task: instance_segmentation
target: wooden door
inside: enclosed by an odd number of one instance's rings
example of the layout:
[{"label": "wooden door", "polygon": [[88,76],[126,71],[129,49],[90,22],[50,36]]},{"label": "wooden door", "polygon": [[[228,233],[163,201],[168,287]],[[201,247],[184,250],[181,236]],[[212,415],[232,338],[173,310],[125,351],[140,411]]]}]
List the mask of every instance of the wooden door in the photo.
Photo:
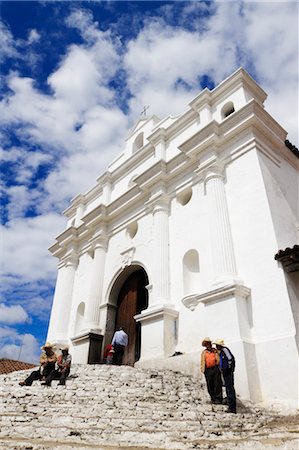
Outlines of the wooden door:
[{"label": "wooden door", "polygon": [[146,276],[142,270],[138,270],[128,277],[121,289],[118,298],[118,306],[116,318],[116,324],[115,328],[116,330],[122,327],[128,335],[128,345],[124,353],[123,364],[134,366],[135,361],[139,358],[140,352],[140,326],[134,321],[134,316],[147,306],[147,299],[145,286],[146,284]]}]

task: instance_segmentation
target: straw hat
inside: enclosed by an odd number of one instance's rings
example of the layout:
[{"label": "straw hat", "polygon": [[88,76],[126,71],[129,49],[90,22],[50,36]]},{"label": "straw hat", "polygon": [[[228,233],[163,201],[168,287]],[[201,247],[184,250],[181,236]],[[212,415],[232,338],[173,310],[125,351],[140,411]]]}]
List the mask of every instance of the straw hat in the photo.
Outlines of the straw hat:
[{"label": "straw hat", "polygon": [[218,345],[224,347],[225,345],[224,340],[222,339],[218,339],[213,343],[216,345]]},{"label": "straw hat", "polygon": [[209,337],[205,337],[202,342],[202,346],[205,346],[206,343],[212,343],[211,339]]},{"label": "straw hat", "polygon": [[53,348],[53,344],[49,343],[51,342],[47,342],[40,348],[43,350],[45,350],[47,348]]}]

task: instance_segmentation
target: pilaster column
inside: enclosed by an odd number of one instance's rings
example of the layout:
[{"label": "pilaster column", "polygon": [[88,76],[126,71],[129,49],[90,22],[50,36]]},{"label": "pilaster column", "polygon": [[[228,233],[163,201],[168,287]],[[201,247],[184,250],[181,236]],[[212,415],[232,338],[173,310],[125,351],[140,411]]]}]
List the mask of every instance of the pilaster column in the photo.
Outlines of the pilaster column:
[{"label": "pilaster column", "polygon": [[89,295],[86,312],[86,320],[85,324],[87,329],[99,329],[100,310],[100,306],[102,297],[103,281],[104,277],[105,263],[107,247],[108,238],[105,236],[101,236],[96,239],[93,246],[94,252],[93,265],[91,277],[91,281]]},{"label": "pilaster column", "polygon": [[64,341],[68,340],[68,330],[71,308],[75,275],[78,264],[78,256],[76,252],[72,251],[61,261],[58,267],[58,273],[50,321],[48,335],[47,339],[50,341]]},{"label": "pilaster column", "polygon": [[154,270],[153,289],[153,301],[155,305],[167,304],[170,298],[169,285],[169,199],[166,194],[162,194],[155,202],[153,206],[154,228],[154,261],[153,266]]},{"label": "pilaster column", "polygon": [[214,273],[215,279],[214,284],[222,284],[228,281],[233,282],[240,282],[237,278],[237,273],[233,245],[228,209],[225,190],[223,168],[222,164],[215,164],[207,170],[205,179],[207,196],[208,196],[210,229],[211,243],[213,259]]}]

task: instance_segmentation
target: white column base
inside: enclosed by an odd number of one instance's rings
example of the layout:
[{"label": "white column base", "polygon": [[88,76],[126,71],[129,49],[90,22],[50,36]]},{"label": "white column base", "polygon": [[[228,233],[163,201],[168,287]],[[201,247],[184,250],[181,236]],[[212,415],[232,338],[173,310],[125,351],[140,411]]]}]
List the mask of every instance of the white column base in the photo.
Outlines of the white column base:
[{"label": "white column base", "polygon": [[154,306],[133,317],[137,322],[141,323],[141,352],[140,361],[153,358],[164,358],[170,356],[175,352],[175,348],[177,337],[176,323],[179,313],[171,307],[164,305],[160,306]]}]

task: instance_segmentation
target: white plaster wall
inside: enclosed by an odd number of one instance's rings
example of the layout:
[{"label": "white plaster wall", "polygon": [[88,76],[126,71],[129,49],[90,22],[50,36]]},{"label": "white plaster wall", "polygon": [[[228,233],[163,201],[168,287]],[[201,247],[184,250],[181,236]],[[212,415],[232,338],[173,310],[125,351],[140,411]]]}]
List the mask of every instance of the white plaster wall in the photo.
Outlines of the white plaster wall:
[{"label": "white plaster wall", "polygon": [[143,173],[153,165],[154,161],[154,156],[151,152],[148,157],[139,165],[135,165],[122,177],[117,179],[112,188],[111,195],[111,202],[113,201],[129,190],[129,184],[132,178]]},{"label": "white plaster wall", "polygon": [[200,268],[199,277],[199,282],[197,290],[194,294],[202,293],[208,291],[212,282],[213,274],[209,236],[209,225],[207,207],[207,200],[204,191],[203,183],[194,185],[192,189],[193,193],[189,203],[183,206],[174,198],[171,205],[170,228],[170,265],[171,287],[171,300],[180,314],[178,322],[178,336],[177,351],[185,352],[196,351],[201,343],[202,339],[205,335],[209,335],[209,327],[204,319],[203,310],[203,305],[199,305],[193,313],[181,303],[184,296],[183,267],[183,257],[188,250],[193,249],[198,250]]},{"label": "white plaster wall", "polygon": [[86,207],[84,214],[85,215],[92,211],[92,210],[98,206],[103,203],[103,195],[99,195],[101,196],[98,196],[87,204]]},{"label": "white plaster wall", "polygon": [[235,112],[236,111],[243,107],[248,102],[248,98],[246,98],[246,95],[243,87],[240,86],[235,92],[228,92],[226,96],[222,97],[220,101],[213,105],[212,112],[212,119],[218,121],[216,122],[220,122],[223,120],[221,115],[221,111],[224,105],[228,103],[228,102],[232,102],[234,105]]},{"label": "white plaster wall", "polygon": [[294,167],[281,158],[280,166],[275,164],[263,154],[259,153],[259,160],[265,185],[266,192],[272,217],[277,244],[277,250],[292,247],[299,242],[297,227],[299,223],[299,174]]},{"label": "white plaster wall", "polygon": [[[294,363],[298,354],[295,345],[295,337],[296,330],[283,271],[279,269],[274,257],[278,247],[262,173],[257,153],[254,149],[235,161],[227,169],[227,178],[226,189],[238,271],[239,275],[251,290],[251,298],[248,306],[251,340],[256,346],[256,356],[263,399],[269,403],[270,399],[270,393],[276,392],[277,397],[284,399],[286,403],[294,405],[294,400],[297,396],[297,385],[294,380],[298,375],[298,365]],[[285,382],[289,385],[287,398],[286,393]],[[284,346],[290,350],[286,353]],[[283,384],[278,379],[285,380]],[[270,375],[265,377],[265,372]]]},{"label": "white plaster wall", "polygon": [[69,350],[72,351],[73,363],[78,364],[87,364],[88,360],[89,343],[88,339],[83,341],[76,344],[71,346],[73,347]]},{"label": "white plaster wall", "polygon": [[[84,253],[84,254],[80,256],[79,263],[76,272],[74,283],[72,303],[72,307],[70,316],[69,331],[69,336],[73,337],[75,333],[76,317],[78,307],[81,302],[85,302],[85,314],[86,312],[86,303],[88,302],[91,277],[93,260],[88,253]],[[84,323],[83,326],[84,329]]]},{"label": "white plaster wall", "polygon": [[152,245],[152,233],[153,219],[151,214],[147,215],[137,220],[138,226],[138,230],[136,235],[133,239],[128,236],[126,228],[122,229],[110,238],[106,259],[103,289],[104,295],[102,300],[106,303],[108,300],[110,291],[115,280],[116,275],[120,273],[122,270],[123,257],[121,253],[134,247],[135,251],[133,257],[133,262],[137,263],[140,262],[144,266],[150,280],[151,277],[151,268],[153,263],[152,258],[153,258]]}]

